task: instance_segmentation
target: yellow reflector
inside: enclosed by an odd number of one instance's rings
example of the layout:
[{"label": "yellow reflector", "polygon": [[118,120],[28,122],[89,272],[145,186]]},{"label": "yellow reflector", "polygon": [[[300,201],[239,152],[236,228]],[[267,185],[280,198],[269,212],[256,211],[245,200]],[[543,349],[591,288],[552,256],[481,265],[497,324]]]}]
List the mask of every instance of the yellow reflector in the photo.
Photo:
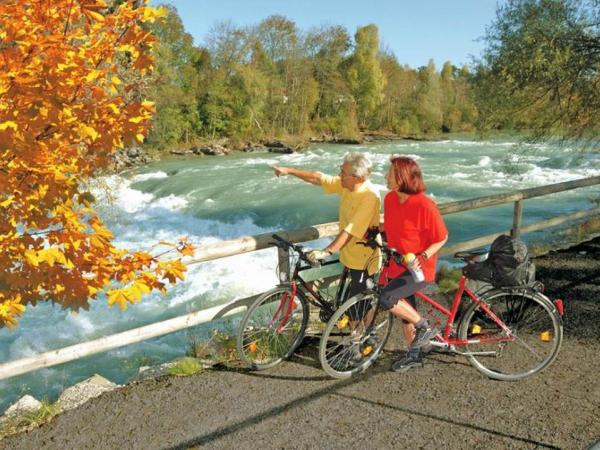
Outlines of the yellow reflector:
[{"label": "yellow reflector", "polygon": [[481,329],[482,330],[480,326],[476,324],[475,323],[472,327],[472,334],[477,334],[481,333]]},{"label": "yellow reflector", "polygon": [[361,352],[363,356],[366,356],[370,354],[373,350],[372,346],[368,345],[364,347]]},{"label": "yellow reflector", "polygon": [[551,339],[551,333],[548,331],[544,331],[540,333],[540,339],[544,342],[549,342]]},{"label": "yellow reflector", "polygon": [[348,325],[349,321],[349,319],[347,315],[345,315],[339,319],[337,323],[338,330],[339,329],[343,329]]},{"label": "yellow reflector", "polygon": [[248,347],[249,352],[251,353],[255,353],[257,350],[257,346],[256,342],[251,342]]}]

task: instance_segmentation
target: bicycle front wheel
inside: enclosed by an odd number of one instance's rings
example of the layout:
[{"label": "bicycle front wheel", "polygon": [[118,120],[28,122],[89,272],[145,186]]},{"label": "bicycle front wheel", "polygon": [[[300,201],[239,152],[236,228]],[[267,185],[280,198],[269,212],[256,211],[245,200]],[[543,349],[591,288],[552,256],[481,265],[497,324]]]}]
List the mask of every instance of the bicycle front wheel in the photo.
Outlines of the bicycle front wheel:
[{"label": "bicycle front wheel", "polygon": [[562,320],[555,307],[548,298],[537,292],[522,289],[517,291],[492,291],[484,295],[481,299],[490,309],[508,328],[512,334],[512,338],[487,314],[475,302],[469,306],[459,324],[459,338],[469,340],[465,350],[470,363],[482,373],[490,378],[507,381],[518,380],[539,372],[550,365],[558,354],[562,340],[563,333]]},{"label": "bicycle front wheel", "polygon": [[309,315],[307,302],[302,293],[297,291],[293,297],[291,286],[281,286],[265,293],[258,298],[251,306],[241,322],[237,338],[237,349],[240,360],[247,366],[255,370],[261,370],[273,367],[291,356],[302,340],[307,326]]},{"label": "bicycle front wheel", "polygon": [[341,305],[328,322],[320,342],[319,351],[320,362],[325,372],[333,378],[347,378],[362,372],[368,368],[376,359],[382,350],[390,334],[393,317],[388,311],[383,311],[378,308],[378,296],[375,292],[369,291],[352,297]]}]

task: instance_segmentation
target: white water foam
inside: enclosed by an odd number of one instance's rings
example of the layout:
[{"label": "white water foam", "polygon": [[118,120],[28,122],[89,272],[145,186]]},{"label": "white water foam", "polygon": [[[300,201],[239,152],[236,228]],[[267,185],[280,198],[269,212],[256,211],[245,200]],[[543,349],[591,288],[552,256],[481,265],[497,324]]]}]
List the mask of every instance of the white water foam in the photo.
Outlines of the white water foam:
[{"label": "white water foam", "polygon": [[132,181],[135,182],[140,182],[145,181],[151,179],[160,179],[167,178],[168,176],[165,172],[161,171],[157,171],[159,172],[152,172],[148,173],[138,174],[134,176]]},{"label": "white water foam", "polygon": [[478,163],[479,166],[482,167],[490,166],[492,162],[491,158],[488,156],[484,156],[482,157],[481,157]]}]

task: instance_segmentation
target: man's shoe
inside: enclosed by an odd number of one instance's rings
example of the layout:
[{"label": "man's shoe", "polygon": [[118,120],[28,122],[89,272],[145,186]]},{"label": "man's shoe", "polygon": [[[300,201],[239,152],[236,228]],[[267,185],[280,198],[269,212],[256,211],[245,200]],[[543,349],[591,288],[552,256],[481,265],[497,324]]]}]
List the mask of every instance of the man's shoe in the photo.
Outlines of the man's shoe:
[{"label": "man's shoe", "polygon": [[402,373],[407,371],[413,368],[423,368],[423,360],[421,352],[413,352],[409,351],[404,357],[398,359],[392,363],[391,370],[395,372]]},{"label": "man's shoe", "polygon": [[435,337],[439,332],[439,330],[429,326],[423,327],[416,328],[415,337],[409,348],[411,349],[415,349],[423,347],[427,345],[433,337]]}]

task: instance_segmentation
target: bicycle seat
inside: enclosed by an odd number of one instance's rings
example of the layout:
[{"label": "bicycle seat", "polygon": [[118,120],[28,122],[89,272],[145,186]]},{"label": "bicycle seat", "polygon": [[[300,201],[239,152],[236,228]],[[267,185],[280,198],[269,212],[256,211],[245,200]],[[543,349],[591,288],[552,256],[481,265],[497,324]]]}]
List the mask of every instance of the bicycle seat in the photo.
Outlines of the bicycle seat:
[{"label": "bicycle seat", "polygon": [[487,250],[478,250],[474,251],[463,251],[454,253],[454,258],[461,259],[468,263],[471,262],[479,262],[483,261],[487,258],[489,251]]}]

